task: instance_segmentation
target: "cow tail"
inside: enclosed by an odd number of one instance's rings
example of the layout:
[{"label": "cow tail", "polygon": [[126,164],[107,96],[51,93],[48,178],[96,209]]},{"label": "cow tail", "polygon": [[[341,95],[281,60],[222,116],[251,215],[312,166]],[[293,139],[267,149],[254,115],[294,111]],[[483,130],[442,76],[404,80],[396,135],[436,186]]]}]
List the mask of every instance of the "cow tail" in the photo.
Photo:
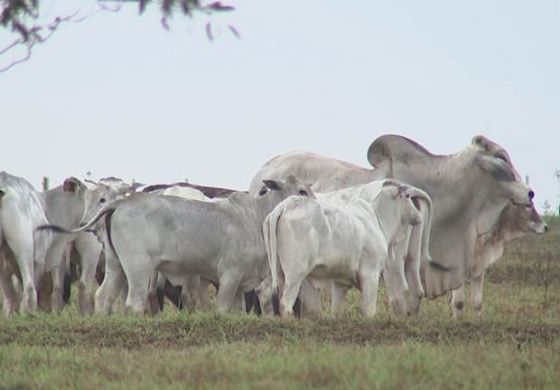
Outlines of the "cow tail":
[{"label": "cow tail", "polygon": [[78,233],[90,229],[94,225],[105,215],[109,213],[113,213],[115,211],[118,202],[116,202],[102,209],[89,221],[85,224],[75,229],[68,229],[55,225],[41,225],[36,228],[36,230],[51,230],[57,233],[70,234]]},{"label": "cow tail", "polygon": [[113,209],[108,210],[105,217],[105,228],[107,237],[107,241],[109,245],[111,250],[115,255],[116,259],[118,256],[115,248],[114,245],[111,232],[112,232],[112,228],[111,224],[113,213],[115,212],[116,208],[111,208]]},{"label": "cow tail", "polygon": [[433,211],[433,207],[431,199],[427,193],[415,187],[412,191],[414,196],[424,200],[426,203],[426,207],[424,213],[424,217],[421,240],[421,251],[422,261],[427,263],[432,270],[448,272],[450,269],[442,264],[432,260],[430,253],[429,246]]},{"label": "cow tail", "polygon": [[277,238],[277,227],[278,221],[281,216],[282,212],[281,210],[274,210],[266,219],[263,227],[264,229],[265,245],[267,252],[272,281],[272,298],[273,310],[275,314],[279,314],[279,286],[278,279],[280,270],[278,261]]}]

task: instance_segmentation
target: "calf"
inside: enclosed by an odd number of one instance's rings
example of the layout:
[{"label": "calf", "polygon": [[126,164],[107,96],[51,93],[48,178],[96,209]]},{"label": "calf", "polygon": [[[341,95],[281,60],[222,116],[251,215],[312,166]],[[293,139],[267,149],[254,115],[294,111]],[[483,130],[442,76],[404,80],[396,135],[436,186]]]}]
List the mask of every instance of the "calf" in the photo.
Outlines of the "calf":
[{"label": "calf", "polygon": [[390,254],[391,238],[410,225],[418,225],[421,221],[421,215],[414,203],[408,187],[401,185],[394,185],[394,181],[385,181],[382,185],[374,199],[369,202],[359,198],[351,198],[345,202],[329,201],[325,199],[289,198],[278,205],[265,221],[264,226],[265,243],[269,259],[272,278],[272,290],[278,292],[279,278],[283,275],[283,289],[280,305],[281,314],[290,315],[302,283],[307,276],[317,279],[329,279],[333,281],[332,303],[334,312],[338,311],[346,293],[353,285],[361,291],[361,307],[366,316],[373,316],[376,311],[376,303],[378,279]]},{"label": "calf", "polygon": [[[517,205],[510,203],[503,210],[500,215],[496,225],[493,226],[489,232],[477,236],[474,260],[469,269],[467,280],[470,281],[472,297],[475,313],[480,316],[482,306],[483,296],[483,282],[485,273],[489,266],[502,257],[505,245],[508,241],[519,238],[531,233],[542,234],[549,229],[533,205],[529,206]],[[459,318],[462,314],[464,309],[465,293],[465,283],[458,288],[450,293],[450,304],[454,318]]]}]

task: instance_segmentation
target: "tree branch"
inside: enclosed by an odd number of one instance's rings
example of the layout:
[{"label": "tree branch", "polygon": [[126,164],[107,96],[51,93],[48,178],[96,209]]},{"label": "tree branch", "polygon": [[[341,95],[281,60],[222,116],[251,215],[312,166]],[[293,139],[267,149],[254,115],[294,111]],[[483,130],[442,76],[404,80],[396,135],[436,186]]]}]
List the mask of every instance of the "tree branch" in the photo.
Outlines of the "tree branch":
[{"label": "tree branch", "polygon": [[8,45],[0,50],[0,56],[17,47],[25,47],[26,53],[23,57],[16,60],[3,67],[0,67],[0,73],[6,72],[14,66],[30,60],[32,50],[35,45],[44,43],[45,42],[52,37],[61,24],[68,23],[79,23],[86,19],[92,15],[87,15],[77,18],[80,11],[77,11],[64,17],[57,17],[50,23],[44,26],[35,25],[30,28],[27,33],[27,40],[23,37],[18,38]]}]

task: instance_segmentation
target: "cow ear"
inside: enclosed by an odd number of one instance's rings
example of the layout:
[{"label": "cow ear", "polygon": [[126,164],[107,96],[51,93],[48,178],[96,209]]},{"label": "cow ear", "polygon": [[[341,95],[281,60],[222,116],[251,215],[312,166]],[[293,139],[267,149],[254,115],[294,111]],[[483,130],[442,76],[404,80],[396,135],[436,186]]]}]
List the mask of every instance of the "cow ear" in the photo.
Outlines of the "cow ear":
[{"label": "cow ear", "polygon": [[476,157],[476,162],[482,170],[490,174],[495,180],[500,181],[515,181],[516,177],[510,166],[501,159],[497,158],[493,156],[482,155]]},{"label": "cow ear", "polygon": [[63,191],[66,192],[76,193],[79,189],[81,185],[81,183],[78,179],[74,177],[66,178],[63,184]]},{"label": "cow ear", "polygon": [[263,180],[263,182],[268,189],[275,191],[279,191],[281,190],[281,186],[280,185],[277,181],[271,180]]},{"label": "cow ear", "polygon": [[419,197],[415,196],[411,197],[413,204],[418,211],[422,211],[421,208]]},{"label": "cow ear", "polygon": [[97,188],[97,183],[89,179],[85,179],[83,183],[88,190],[93,191]]}]

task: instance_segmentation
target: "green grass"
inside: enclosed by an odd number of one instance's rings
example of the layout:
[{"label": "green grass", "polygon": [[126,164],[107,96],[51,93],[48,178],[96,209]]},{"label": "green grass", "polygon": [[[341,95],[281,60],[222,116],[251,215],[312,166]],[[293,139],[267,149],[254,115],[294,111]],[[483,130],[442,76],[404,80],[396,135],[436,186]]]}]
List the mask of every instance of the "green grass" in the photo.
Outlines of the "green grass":
[{"label": "green grass", "polygon": [[388,311],[384,289],[380,291],[378,315],[372,321],[364,318],[357,309],[357,293],[350,294],[347,313],[336,319],[325,316],[301,320],[257,317],[252,315],[220,315],[216,313],[180,313],[170,309],[155,318],[117,315],[84,317],[78,315],[75,307],[69,307],[60,315],[53,314],[19,315],[9,319],[0,319],[0,388],[273,388],[493,388],[560,388],[560,225],[557,218],[548,221],[551,231],[544,237],[532,236],[509,244],[504,257],[490,270],[487,280],[482,318],[475,317],[469,304],[462,320],[452,320],[445,298],[423,303],[420,317],[404,321],[395,320]]}]

